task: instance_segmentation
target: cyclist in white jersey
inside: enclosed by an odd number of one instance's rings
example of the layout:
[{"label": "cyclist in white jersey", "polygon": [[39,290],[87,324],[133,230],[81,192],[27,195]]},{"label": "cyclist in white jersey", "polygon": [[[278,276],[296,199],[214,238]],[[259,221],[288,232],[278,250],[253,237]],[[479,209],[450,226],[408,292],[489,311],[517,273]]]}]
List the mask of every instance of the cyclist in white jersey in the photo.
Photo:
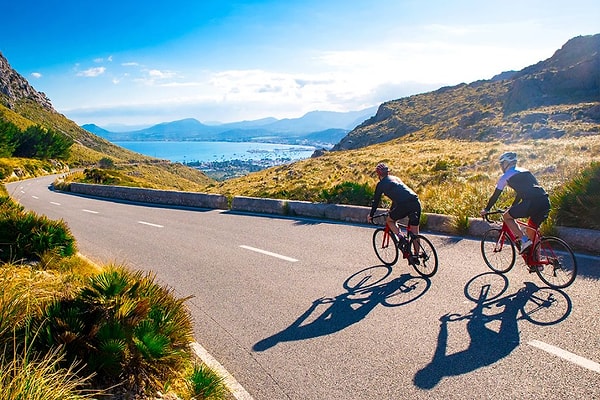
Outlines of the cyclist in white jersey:
[{"label": "cyclist in white jersey", "polygon": [[[500,156],[499,160],[503,173],[497,182],[495,191],[489,200],[484,210],[480,211],[482,215],[490,210],[498,199],[503,190],[507,185],[516,191],[516,195],[512,205],[503,215],[504,220],[513,233],[517,238],[522,237],[521,244],[521,254],[532,244],[530,237],[533,237],[534,232],[547,217],[550,209],[550,204],[548,195],[544,189],[540,186],[532,173],[526,169],[516,166],[517,162],[517,155],[513,152],[506,152]],[[514,219],[528,217],[528,223],[529,227],[523,234]]]}]

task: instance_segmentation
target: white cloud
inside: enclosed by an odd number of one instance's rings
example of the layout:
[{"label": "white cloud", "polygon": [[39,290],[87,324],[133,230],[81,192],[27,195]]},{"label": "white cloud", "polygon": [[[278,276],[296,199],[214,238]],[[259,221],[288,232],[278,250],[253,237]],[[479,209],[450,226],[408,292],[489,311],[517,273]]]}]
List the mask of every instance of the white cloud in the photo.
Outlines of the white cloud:
[{"label": "white cloud", "polygon": [[106,70],[106,68],[104,67],[96,67],[94,68],[90,68],[86,70],[78,72],[76,76],[91,77],[96,77],[103,74]]},{"label": "white cloud", "polygon": [[178,73],[171,71],[163,71],[156,69],[146,69],[142,71],[145,75],[140,78],[134,79],[134,81],[148,86],[162,86],[171,85],[175,86],[173,82],[164,82],[178,78]]},{"label": "white cloud", "polygon": [[31,76],[34,78],[38,79],[42,77],[42,74],[38,72],[35,72],[31,73]]},{"label": "white cloud", "polygon": [[176,76],[176,73],[171,71],[161,71],[156,69],[152,69],[148,71],[148,75],[152,78],[161,79],[168,79],[172,78]]}]

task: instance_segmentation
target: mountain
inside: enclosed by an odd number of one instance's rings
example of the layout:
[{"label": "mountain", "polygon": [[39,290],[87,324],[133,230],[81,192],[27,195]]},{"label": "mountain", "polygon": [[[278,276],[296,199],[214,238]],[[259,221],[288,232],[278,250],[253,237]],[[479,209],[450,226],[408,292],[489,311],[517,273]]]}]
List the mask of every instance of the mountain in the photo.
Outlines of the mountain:
[{"label": "mountain", "polygon": [[[12,69],[4,56],[0,52],[0,121],[5,121],[16,126],[21,131],[36,125],[71,138],[74,142],[70,149],[70,155],[66,161],[69,167],[96,167],[108,158],[118,167],[118,172],[123,178],[114,178],[115,181],[131,181],[136,186],[184,190],[196,190],[214,181],[200,171],[181,165],[139,154],[117,146],[96,134],[82,128],[55,110],[45,94],[37,91],[19,73]],[[37,173],[64,172],[63,163],[57,163],[52,160],[39,160],[39,164],[44,166],[37,171],[33,171],[29,159],[12,159],[7,161],[3,159],[1,164],[4,169],[26,171],[30,176]],[[89,129],[101,132],[100,128],[94,126]]]},{"label": "mountain", "polygon": [[455,138],[469,140],[491,140],[498,139],[506,141],[528,139],[561,137],[565,135],[578,135],[597,134],[600,116],[600,34],[576,37],[570,40],[550,58],[516,72],[512,71],[502,73],[491,79],[441,88],[435,91],[386,102],[380,105],[375,115],[352,130],[332,150],[356,149],[372,144],[384,142],[410,134],[433,138]]},{"label": "mountain", "polygon": [[72,139],[75,143],[71,149],[72,156],[69,163],[74,166],[93,162],[107,156],[118,158],[144,159],[143,157],[113,144],[81,128],[54,109],[51,102],[45,94],[37,91],[29,84],[27,80],[11,67],[5,57],[0,52],[0,119],[5,120],[14,124],[21,130],[33,125],[39,125],[65,135]]},{"label": "mountain", "polygon": [[111,132],[92,123],[81,127],[110,141],[180,140],[213,141],[248,141],[311,145],[320,147],[329,148],[339,141],[348,132],[358,124],[374,114],[376,107],[372,107],[363,110],[350,112],[339,112],[317,111],[310,112],[299,118],[278,120],[274,118],[268,118],[251,121],[244,121],[214,125],[204,124],[197,120],[192,118],[158,124],[144,129],[125,132]]}]

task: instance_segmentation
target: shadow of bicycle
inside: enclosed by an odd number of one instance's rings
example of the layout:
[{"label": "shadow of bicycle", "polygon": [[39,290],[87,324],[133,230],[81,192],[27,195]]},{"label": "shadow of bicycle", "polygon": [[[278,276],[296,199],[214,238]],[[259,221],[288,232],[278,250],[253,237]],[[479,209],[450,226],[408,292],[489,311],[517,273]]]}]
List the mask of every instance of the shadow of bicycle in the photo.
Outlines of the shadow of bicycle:
[{"label": "shadow of bicycle", "polygon": [[[436,349],[430,363],[416,373],[413,380],[416,386],[423,389],[432,389],[445,377],[461,375],[492,364],[509,355],[520,343],[518,321],[525,320],[537,325],[551,325],[559,323],[567,318],[572,308],[572,302],[565,292],[549,288],[541,288],[529,281],[515,293],[504,295],[509,286],[507,278],[503,275],[492,273],[486,273],[473,277],[464,288],[465,298],[475,302],[475,306],[468,314],[446,314],[439,318],[440,325]],[[469,346],[463,351],[447,354],[448,332],[448,323],[466,321],[466,328],[470,341]]]},{"label": "shadow of bicycle", "polygon": [[[366,268],[353,274],[344,282],[343,286],[346,291],[334,297],[324,297],[314,300],[310,307],[291,324],[286,329],[256,343],[252,349],[256,351],[264,351],[281,342],[302,340],[331,334],[342,330],[364,319],[376,306],[395,307],[410,303],[424,295],[431,285],[430,279],[404,274],[392,280],[387,280],[392,271],[392,267],[380,265]],[[327,307],[322,311],[322,305]]]}]

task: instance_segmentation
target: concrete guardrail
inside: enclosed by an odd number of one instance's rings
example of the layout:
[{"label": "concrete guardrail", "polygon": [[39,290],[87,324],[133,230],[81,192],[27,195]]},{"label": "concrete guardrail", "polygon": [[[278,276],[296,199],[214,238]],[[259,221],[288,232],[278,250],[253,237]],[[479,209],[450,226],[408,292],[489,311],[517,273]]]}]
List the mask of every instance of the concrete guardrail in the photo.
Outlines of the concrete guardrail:
[{"label": "concrete guardrail", "polygon": [[138,188],[118,186],[75,183],[70,183],[70,192],[87,195],[122,200],[155,204],[220,209],[228,209],[228,202],[226,197],[222,195],[179,191],[166,191],[162,190]]},{"label": "concrete guardrail", "polygon": [[[356,223],[365,223],[370,207],[347,205],[315,203],[304,201],[274,199],[237,196],[233,198],[230,208],[226,197],[222,195],[191,192],[174,191],[76,183],[70,183],[71,192],[92,196],[155,204],[170,205],[217,209],[229,209],[233,211],[324,219]],[[600,231],[585,229],[558,227],[558,235],[570,244],[573,248],[594,253],[600,255]],[[455,218],[451,216],[429,213],[425,213],[425,223],[421,225],[421,230],[451,234],[459,234],[456,229]],[[481,237],[486,230],[490,228],[491,224],[479,218],[469,218],[468,231],[468,236]]]}]

